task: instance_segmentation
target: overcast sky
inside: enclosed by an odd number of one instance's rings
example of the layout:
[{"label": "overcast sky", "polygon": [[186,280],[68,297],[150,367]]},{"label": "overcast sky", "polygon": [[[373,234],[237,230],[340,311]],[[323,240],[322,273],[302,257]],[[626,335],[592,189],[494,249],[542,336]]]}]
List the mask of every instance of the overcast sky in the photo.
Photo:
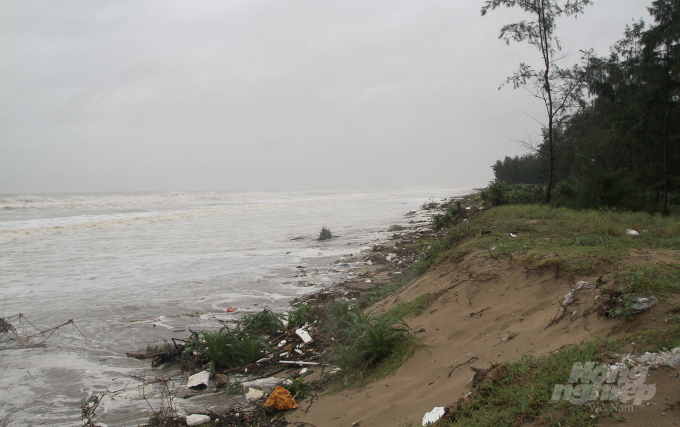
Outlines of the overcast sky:
[{"label": "overcast sky", "polygon": [[[527,17],[518,11],[503,8],[481,17],[482,0],[365,0],[73,1],[0,0],[0,193],[133,191],[442,187],[484,186],[493,176],[490,166],[498,159],[523,152],[514,140],[537,136],[540,126],[528,116],[541,117],[541,105],[523,91],[497,87],[519,62],[537,63],[538,53],[523,45],[507,45],[497,38],[501,26]],[[652,0],[595,0],[581,17],[560,20],[559,36],[567,50],[595,48],[598,55],[605,55],[633,18],[651,21],[645,8]]]}]

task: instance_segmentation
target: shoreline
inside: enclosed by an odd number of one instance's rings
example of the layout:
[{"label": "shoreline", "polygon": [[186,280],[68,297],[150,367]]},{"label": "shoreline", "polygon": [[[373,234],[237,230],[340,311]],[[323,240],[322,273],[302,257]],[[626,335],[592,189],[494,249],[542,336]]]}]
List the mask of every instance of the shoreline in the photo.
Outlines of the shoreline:
[{"label": "shoreline", "polygon": [[[317,366],[326,363],[334,339],[313,320],[300,326],[314,338],[310,345],[295,338],[295,327],[271,341],[281,340],[281,357],[275,356],[222,372],[230,375],[229,384],[238,385],[247,379],[272,377],[280,383],[287,377],[311,388],[307,396],[297,399],[298,409],[279,412],[262,409],[263,399],[224,407],[224,391],[183,394],[186,400],[214,395],[212,407],[201,401],[192,413],[205,413],[213,419],[207,425],[307,425],[337,427],[349,425],[412,426],[425,414],[441,406],[446,419],[476,413],[467,410],[473,399],[483,399],[479,384],[493,385],[509,372],[507,367],[524,361],[538,367],[542,360],[569,356],[580,343],[599,342],[632,356],[641,349],[622,340],[635,341],[658,325],[656,317],[670,316],[680,304],[680,291],[661,308],[636,314],[636,322],[622,323],[620,316],[607,314],[620,303],[615,294],[622,262],[678,262],[680,247],[672,251],[648,251],[643,253],[618,253],[619,260],[584,269],[582,255],[551,262],[551,251],[541,255],[543,260],[531,261],[536,255],[527,256],[531,242],[546,242],[540,235],[548,231],[555,215],[571,215],[565,210],[554,211],[542,206],[488,209],[480,206],[478,193],[429,205],[429,210],[447,214],[454,199],[469,199],[468,208],[459,206],[452,225],[434,231],[426,224],[418,229],[393,234],[390,239],[375,244],[351,262],[365,262],[350,278],[292,300],[293,307],[326,307],[327,303],[342,300],[389,314],[400,308],[409,307],[402,315],[417,343],[390,370],[372,371],[343,385],[337,382],[355,374]],[[662,397],[680,393],[680,385],[667,383],[674,373],[665,368],[650,374]],[[643,240],[631,240],[623,225],[635,217],[613,213],[621,245],[645,245]],[[590,421],[592,413],[563,402],[563,414],[575,413]],[[620,354],[613,355],[609,353],[587,353],[611,363],[620,363]],[[669,225],[660,225],[652,231],[663,238]],[[663,407],[650,414],[664,421]],[[597,221],[588,220],[588,225],[598,236]],[[566,378],[550,380],[549,388]],[[680,347],[680,329],[674,342]],[[602,418],[606,425],[616,417]],[[651,351],[660,351],[660,347],[646,346]],[[237,393],[246,393],[245,382]],[[577,213],[584,217],[603,214]],[[560,302],[571,294],[570,302]],[[181,417],[175,425],[185,425]],[[453,218],[438,218],[445,223]]]},{"label": "shoreline", "polygon": [[[358,299],[364,294],[378,288],[387,281],[398,276],[417,260],[417,253],[406,248],[406,244],[415,244],[423,239],[435,238],[439,234],[431,230],[430,213],[440,212],[443,205],[451,204],[454,200],[467,198],[477,193],[473,189],[469,195],[440,198],[441,202],[427,202],[417,210],[403,214],[412,225],[406,226],[384,225],[394,228],[394,233],[386,240],[371,244],[370,249],[361,251],[359,255],[349,259],[342,257],[335,260],[334,265],[357,263],[364,264],[350,270],[349,277],[324,288],[307,293],[290,301],[291,304],[309,303],[317,305],[326,301],[339,298]],[[250,364],[228,370],[230,376],[239,376],[239,381],[247,381],[249,376],[248,371],[254,369],[264,370],[268,363]],[[184,392],[180,390],[178,397],[193,400],[202,396],[209,398],[208,403],[220,405],[220,399],[210,399],[214,393],[210,386],[205,393]],[[128,353],[129,357],[144,359],[154,356],[142,353]],[[296,360],[304,364],[316,359],[300,359],[288,357],[292,362]],[[279,366],[285,366],[280,363],[269,366],[269,370],[280,371]],[[240,401],[231,408],[240,408],[244,405],[248,406],[247,401]],[[206,413],[201,411],[191,411],[183,404],[182,406],[186,413]],[[223,325],[237,323],[237,320],[222,320]],[[301,368],[288,369],[289,374]],[[306,280],[295,276],[299,280]],[[427,218],[422,214],[426,212]]]}]

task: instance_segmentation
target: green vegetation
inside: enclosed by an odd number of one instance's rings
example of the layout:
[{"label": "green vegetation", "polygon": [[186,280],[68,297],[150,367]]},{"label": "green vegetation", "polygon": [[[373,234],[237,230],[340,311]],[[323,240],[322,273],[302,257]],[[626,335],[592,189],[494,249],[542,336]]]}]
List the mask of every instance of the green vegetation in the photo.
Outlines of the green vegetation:
[{"label": "green vegetation", "polygon": [[224,393],[230,396],[233,396],[242,395],[246,393],[246,391],[241,382],[231,382],[225,386],[223,390]]},{"label": "green vegetation", "polygon": [[309,384],[304,382],[305,374],[301,374],[299,378],[294,378],[289,386],[285,387],[291,394],[295,399],[302,399],[309,395],[310,388]]},{"label": "green vegetation", "polygon": [[281,316],[274,313],[267,309],[265,309],[260,312],[253,314],[244,314],[239,320],[238,325],[240,329],[250,335],[256,335],[271,334],[284,330]]},{"label": "green vegetation", "polygon": [[357,306],[340,300],[327,305],[325,309],[326,317],[323,324],[326,331],[334,338],[337,346],[333,351],[331,363],[340,367],[342,371],[343,385],[353,384],[357,381],[361,382],[369,378],[381,378],[395,371],[407,357],[411,355],[414,349],[420,346],[419,342],[413,335],[409,334],[409,328],[399,315],[392,312],[380,315],[376,310],[364,312]]},{"label": "green vegetation", "polygon": [[492,206],[496,206],[512,204],[523,204],[540,203],[545,196],[545,192],[542,187],[531,185],[517,184],[511,186],[500,180],[497,180],[489,184],[487,188],[482,191],[481,198]]},{"label": "green vegetation", "polygon": [[403,318],[410,315],[418,315],[422,313],[432,302],[432,295],[429,293],[425,293],[418,296],[415,300],[408,302],[401,302],[396,306],[391,309],[387,314],[390,316],[398,318]]},{"label": "green vegetation", "polygon": [[[306,324],[318,325],[315,336],[323,341],[334,341],[322,336],[329,334],[335,341],[336,347],[330,349],[328,360],[341,366],[344,374],[361,378],[379,372],[393,372],[418,344],[417,340],[409,335],[408,327],[401,316],[423,310],[427,303],[425,295],[410,304],[401,306],[399,313],[380,314],[374,310],[363,312],[358,305],[338,300],[320,307],[304,303],[294,305],[287,314],[279,315],[267,309],[257,313],[243,315],[234,328],[225,326],[216,331],[203,331],[192,336],[183,354],[183,364],[205,366],[213,373],[247,365],[274,352],[275,336],[287,331],[292,331]],[[290,387],[296,392],[307,393],[307,385],[301,379]],[[284,319],[289,322],[284,331]]]},{"label": "green vegetation", "polygon": [[638,333],[627,334],[617,340],[620,344],[634,343],[637,350],[641,352],[655,352],[666,351],[680,346],[680,324],[675,324],[664,328],[651,330]]},{"label": "green vegetation", "polygon": [[538,156],[530,154],[524,154],[520,156],[511,157],[507,156],[502,160],[498,160],[492,167],[496,180],[502,181],[508,184],[526,184],[545,185],[547,182],[542,172],[543,166]]},{"label": "green vegetation", "polygon": [[155,353],[167,351],[175,347],[172,343],[165,340],[161,340],[161,341],[154,343],[147,343],[145,350],[145,353]]},{"label": "green vegetation", "polygon": [[462,206],[460,201],[456,201],[454,205],[449,206],[445,214],[436,214],[432,216],[431,224],[432,228],[436,231],[454,224],[456,224],[463,218],[464,214]]},{"label": "green vegetation", "polygon": [[[554,166],[555,160],[554,149],[557,130],[561,121],[571,109],[578,105],[578,101],[583,91],[585,78],[584,72],[577,67],[572,69],[560,67],[558,63],[563,56],[561,52],[562,46],[556,35],[557,18],[582,15],[586,6],[592,4],[592,0],[569,0],[562,2],[558,0],[528,0],[524,1],[508,0],[487,0],[481,10],[483,17],[489,11],[504,7],[521,9],[530,16],[529,20],[503,26],[498,37],[508,44],[512,41],[526,43],[539,52],[541,59],[541,69],[535,70],[527,63],[520,63],[515,73],[508,78],[506,84],[512,84],[514,89],[523,88],[530,92],[533,96],[543,101],[545,116],[547,120],[544,129],[544,144],[548,150],[547,165],[548,173],[545,200],[549,202],[554,181]],[[585,57],[590,56],[586,52]]]},{"label": "green vegetation", "polygon": [[238,327],[232,329],[226,326],[215,332],[204,331],[200,333],[200,339],[194,339],[188,343],[184,355],[192,354],[199,361],[207,361],[208,370],[213,373],[225,368],[244,365],[262,357],[273,350],[268,344],[268,337],[264,335],[258,335]]},{"label": "green vegetation", "polygon": [[[460,241],[477,234],[476,239],[460,244],[455,250],[463,252],[475,249],[488,250],[491,257],[506,257],[522,261],[534,268],[557,266],[565,271],[582,274],[595,272],[627,257],[632,249],[680,249],[680,223],[677,219],[638,212],[632,213],[609,211],[576,211],[565,208],[553,208],[542,205],[507,205],[492,209],[447,230],[440,244],[432,244],[429,253],[430,259],[441,259],[446,253],[449,257],[454,253],[449,242]],[[628,229],[638,230],[640,236],[632,237],[627,234]],[[664,270],[670,271],[667,265]]]},{"label": "green vegetation", "polygon": [[321,313],[315,313],[312,307],[307,304],[304,303],[293,306],[287,315],[287,319],[289,323],[288,329],[291,329],[299,327],[303,325],[311,319],[318,317]]},{"label": "green vegetation", "polygon": [[616,342],[597,339],[580,345],[569,346],[559,351],[537,358],[526,356],[505,363],[506,369],[501,377],[494,381],[485,381],[473,392],[469,401],[455,406],[451,410],[450,419],[440,421],[439,426],[521,425],[525,421],[537,419],[548,425],[588,426],[595,425],[595,420],[590,417],[593,413],[587,405],[576,406],[568,402],[551,400],[555,384],[567,384],[574,362],[600,362],[619,347]]},{"label": "green vegetation", "polygon": [[[507,157],[493,166],[496,179],[511,183],[546,183],[546,200],[560,206],[589,209],[602,207],[668,213],[672,206],[680,203],[680,146],[677,142],[680,137],[680,74],[676,73],[680,60],[680,5],[677,0],[654,0],[648,8],[653,23],[648,26],[643,20],[626,26],[622,39],[613,46],[609,57],[599,57],[587,51],[580,64],[569,70],[557,69],[550,60],[560,47],[551,44],[558,0],[517,2],[506,0],[486,1],[483,11],[503,6],[520,6],[534,18],[523,25],[513,24],[502,27],[501,38],[525,42],[540,48],[546,66],[551,66],[547,77],[521,63],[517,73],[508,79],[516,87],[525,87],[546,101],[548,123],[544,124],[541,143],[530,153],[516,158]],[[547,44],[538,39],[529,32],[538,28],[548,28]],[[545,95],[551,91],[561,99],[555,103]],[[555,197],[550,198],[553,181],[555,185]],[[558,109],[563,98],[567,101],[562,109]],[[578,6],[591,2],[575,1]],[[546,8],[552,11],[541,17]]]},{"label": "green vegetation", "polygon": [[659,298],[665,299],[673,294],[677,294],[680,290],[680,265],[663,262],[662,263],[626,265],[621,267],[617,271],[620,284],[619,290],[624,293],[628,293],[646,296],[654,295]]}]

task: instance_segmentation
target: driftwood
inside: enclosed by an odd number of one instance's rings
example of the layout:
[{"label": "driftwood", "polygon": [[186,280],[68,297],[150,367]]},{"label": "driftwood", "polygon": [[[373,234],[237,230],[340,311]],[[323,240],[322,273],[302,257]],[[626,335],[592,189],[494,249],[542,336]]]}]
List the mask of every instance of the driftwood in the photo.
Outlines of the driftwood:
[{"label": "driftwood", "polygon": [[138,352],[126,352],[126,356],[138,359],[144,359],[153,358],[152,365],[153,367],[172,361],[181,357],[186,346],[186,342],[178,344],[178,341],[184,341],[173,338],[172,341],[175,347],[166,350],[142,353]]}]

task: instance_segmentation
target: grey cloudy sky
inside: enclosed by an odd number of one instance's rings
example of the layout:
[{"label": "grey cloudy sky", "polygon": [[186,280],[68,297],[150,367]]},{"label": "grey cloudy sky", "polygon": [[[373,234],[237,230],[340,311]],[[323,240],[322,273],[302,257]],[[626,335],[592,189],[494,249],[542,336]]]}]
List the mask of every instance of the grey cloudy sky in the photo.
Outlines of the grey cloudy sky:
[{"label": "grey cloudy sky", "polygon": [[[522,45],[508,45],[497,39],[500,26],[526,17],[518,11],[504,9],[480,16],[481,0],[355,0],[85,1],[38,1],[0,0],[0,193],[126,191],[442,187],[479,186],[493,178],[490,167],[497,159],[522,152],[513,140],[537,135],[539,127],[528,115],[540,117],[542,107],[524,92],[496,88],[520,61],[537,63],[537,53]],[[559,35],[568,50],[595,48],[603,56],[633,18],[649,20],[645,7],[651,0],[596,0],[583,16],[560,21]]]}]

